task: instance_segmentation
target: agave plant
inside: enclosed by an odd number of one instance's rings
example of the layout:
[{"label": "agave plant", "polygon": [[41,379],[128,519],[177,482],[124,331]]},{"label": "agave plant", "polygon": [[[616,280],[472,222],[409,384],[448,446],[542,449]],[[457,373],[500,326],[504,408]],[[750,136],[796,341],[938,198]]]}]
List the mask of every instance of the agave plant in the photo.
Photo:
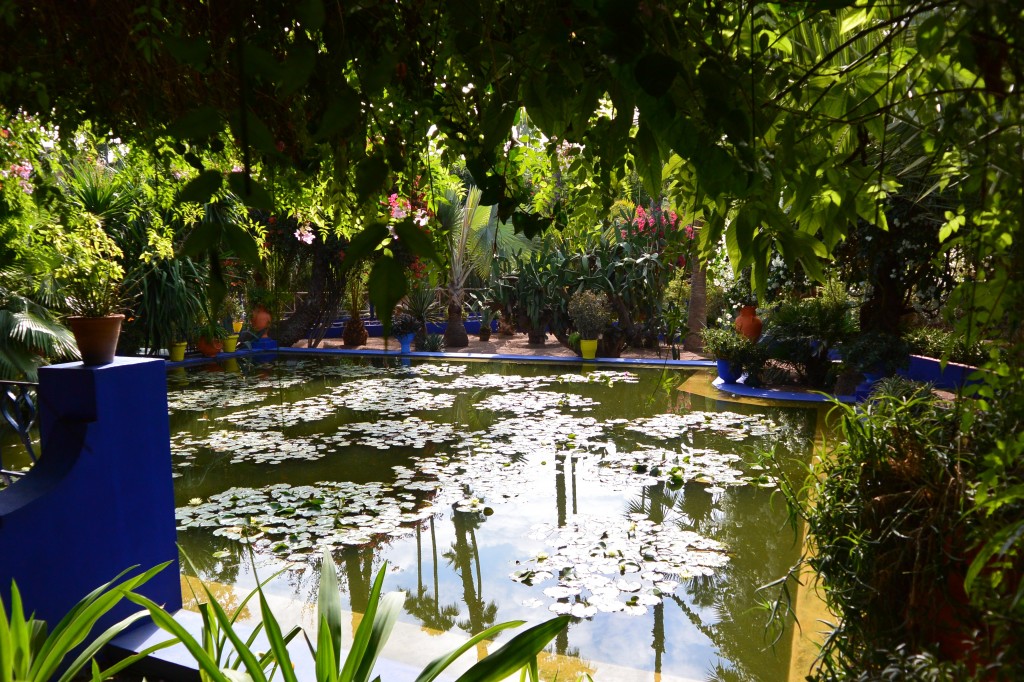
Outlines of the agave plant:
[{"label": "agave plant", "polygon": [[[321,568],[318,601],[318,628],[315,641],[305,638],[314,661],[316,682],[369,682],[375,665],[392,631],[405,600],[405,593],[394,592],[381,596],[387,565],[383,566],[374,579],[366,611],[355,632],[346,657],[342,657],[342,604],[337,576],[337,567],[329,552],[325,549]],[[252,650],[254,637],[245,638],[236,630],[234,621],[208,590],[210,620],[204,620],[206,630],[216,627],[216,633],[204,632],[205,647],[158,605],[145,597],[135,594],[128,595],[129,599],[147,608],[156,624],[178,638],[195,658],[204,680],[212,682],[232,682],[241,678],[238,671],[222,666],[221,651],[209,645],[223,637],[232,644],[246,676],[255,682],[266,682],[279,670],[285,682],[298,682],[287,643],[295,634],[294,630],[285,635],[269,607],[261,585],[256,588],[262,620],[261,625],[269,643],[269,652],[258,654]],[[475,664],[458,679],[465,682],[497,681],[525,668],[534,682],[538,680],[537,656],[568,623],[568,616],[560,616],[520,632],[507,643]],[[506,629],[522,625],[523,621],[512,621],[495,625],[474,636],[458,648],[433,660],[418,675],[415,682],[431,682],[460,657],[479,643]]]}]

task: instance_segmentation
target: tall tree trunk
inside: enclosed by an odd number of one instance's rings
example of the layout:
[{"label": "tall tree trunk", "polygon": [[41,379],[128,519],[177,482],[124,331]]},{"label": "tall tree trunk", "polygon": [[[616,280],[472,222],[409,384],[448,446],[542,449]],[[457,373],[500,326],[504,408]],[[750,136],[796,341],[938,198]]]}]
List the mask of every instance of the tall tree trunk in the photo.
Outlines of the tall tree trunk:
[{"label": "tall tree trunk", "polygon": [[468,346],[469,340],[467,332],[462,317],[462,306],[449,301],[448,308],[448,318],[444,338],[446,348],[462,348]]},{"label": "tall tree trunk", "polygon": [[706,288],[707,278],[707,271],[705,266],[695,256],[692,260],[691,288],[688,308],[687,331],[683,346],[684,350],[698,353],[703,351],[702,331],[707,327],[707,292]]},{"label": "tall tree trunk", "polygon": [[335,253],[322,245],[322,241],[318,240],[314,243],[314,251],[306,297],[298,303],[292,315],[272,327],[270,335],[282,346],[290,346],[312,334],[317,344],[322,340],[325,329],[331,324],[340,311],[345,280],[336,276],[332,261]]}]

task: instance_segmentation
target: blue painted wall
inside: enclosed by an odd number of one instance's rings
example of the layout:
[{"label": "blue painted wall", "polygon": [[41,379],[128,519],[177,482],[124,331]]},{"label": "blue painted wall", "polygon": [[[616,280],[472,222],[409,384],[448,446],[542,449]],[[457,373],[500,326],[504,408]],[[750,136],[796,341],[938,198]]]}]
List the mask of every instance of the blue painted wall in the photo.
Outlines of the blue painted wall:
[{"label": "blue painted wall", "polygon": [[[9,605],[11,579],[17,580],[27,610],[54,625],[79,599],[134,564],[146,569],[169,560],[173,563],[138,591],[173,611],[181,606],[169,440],[165,364],[162,359],[116,358],[112,364],[86,368],[79,362],[40,368],[39,401],[42,457],[32,471],[0,494],[0,594]],[[138,610],[133,604],[123,603],[100,627]]]}]

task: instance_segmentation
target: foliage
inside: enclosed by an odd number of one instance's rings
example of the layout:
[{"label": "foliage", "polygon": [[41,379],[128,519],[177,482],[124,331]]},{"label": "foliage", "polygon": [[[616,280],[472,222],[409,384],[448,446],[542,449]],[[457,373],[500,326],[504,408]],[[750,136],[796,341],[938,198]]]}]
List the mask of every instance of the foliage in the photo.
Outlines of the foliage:
[{"label": "foliage", "polygon": [[421,330],[422,324],[418,319],[411,315],[406,313],[398,313],[393,317],[392,332],[395,336],[406,334],[414,334]]},{"label": "foliage", "polygon": [[121,580],[132,568],[84,596],[49,632],[46,623],[26,615],[17,585],[12,582],[10,614],[0,598],[0,680],[32,682],[70,682],[88,665],[92,664],[93,679],[105,679],[138,660],[173,643],[169,641],[147,648],[101,673],[93,660],[109,642],[146,615],[146,611],[141,610],[112,625],[96,637],[89,639],[96,624],[125,598],[131,598],[132,591],[142,585],[168,564],[163,564],[145,572]]},{"label": "foliage", "polygon": [[[376,661],[388,639],[405,599],[405,593],[395,592],[381,596],[386,564],[375,578],[363,617],[355,631],[348,655],[342,659],[342,607],[335,563],[329,552],[325,551],[320,573],[317,612],[318,628],[314,642],[305,637],[314,660],[316,682],[369,682]],[[248,677],[257,682],[267,682],[267,666],[272,662],[280,671],[285,682],[297,682],[287,644],[295,631],[285,636],[264,595],[261,584],[256,590],[262,618],[261,625],[269,641],[270,651],[262,655],[252,651],[253,639],[244,640],[223,608],[208,589],[208,611],[214,619],[204,622],[203,640],[208,644],[224,636],[231,642]],[[499,680],[526,667],[536,681],[536,655],[567,625],[568,617],[562,616],[525,630],[498,649],[474,664],[460,679],[471,680]],[[237,678],[230,671],[222,669],[218,659],[158,605],[139,595],[129,595],[130,599],[146,607],[157,625],[169,632],[184,644],[197,663],[205,679],[215,682],[227,682]],[[459,657],[479,643],[503,630],[521,625],[523,621],[513,621],[493,626],[474,636],[456,650],[440,656],[425,667],[417,678],[418,682],[431,682]]]},{"label": "foliage", "polygon": [[55,277],[65,296],[65,305],[72,314],[88,317],[101,317],[112,314],[119,309],[121,302],[121,283],[125,273],[119,262],[122,252],[113,239],[103,229],[99,218],[85,213],[79,223],[68,226],[53,225],[49,233],[61,261],[55,272]]},{"label": "foliage", "polygon": [[610,316],[607,307],[607,298],[602,294],[600,295],[588,290],[581,290],[571,296],[568,306],[568,314],[582,339],[597,339],[608,324]]},{"label": "foliage", "polygon": [[810,474],[801,488],[788,482],[783,486],[793,510],[806,521],[809,547],[805,560],[822,577],[825,602],[838,619],[823,646],[817,679],[835,679],[847,673],[880,673],[889,663],[890,652],[904,650],[904,655],[930,651],[947,659],[963,651],[962,638],[972,639],[981,613],[968,607],[961,588],[968,548],[964,515],[969,505],[968,476],[969,465],[956,446],[957,425],[949,406],[932,397],[930,387],[918,385],[911,393],[883,382],[862,406],[835,405],[839,435],[831,453]]},{"label": "foliage", "polygon": [[733,329],[707,328],[702,333],[704,345],[704,350],[716,359],[738,362],[749,346],[754,345],[751,341]]},{"label": "foliage", "polygon": [[829,385],[834,370],[830,352],[854,333],[855,326],[846,303],[822,298],[814,298],[795,301],[785,301],[779,304],[766,315],[763,339],[770,349],[771,357],[795,365],[802,381],[816,388],[825,388]]},{"label": "foliage", "polygon": [[903,333],[903,337],[912,353],[935,358],[944,358],[954,362],[975,366],[979,366],[988,359],[988,355],[983,344],[977,341],[969,344],[963,336],[955,332],[938,327],[922,327],[913,328]]},{"label": "foliage", "polygon": [[844,364],[859,372],[877,374],[888,376],[909,365],[909,345],[898,336],[882,332],[862,332],[856,336],[842,343],[841,352]]},{"label": "foliage", "polygon": [[417,343],[417,350],[428,352],[443,352],[446,346],[444,334],[429,333],[424,336],[422,340]]},{"label": "foliage", "polygon": [[60,324],[53,312],[39,301],[52,300],[44,289],[33,284],[29,270],[23,262],[15,262],[0,266],[0,337],[5,340],[0,346],[0,379],[36,381],[38,367],[47,358],[78,358],[78,351],[74,339],[70,332]]}]

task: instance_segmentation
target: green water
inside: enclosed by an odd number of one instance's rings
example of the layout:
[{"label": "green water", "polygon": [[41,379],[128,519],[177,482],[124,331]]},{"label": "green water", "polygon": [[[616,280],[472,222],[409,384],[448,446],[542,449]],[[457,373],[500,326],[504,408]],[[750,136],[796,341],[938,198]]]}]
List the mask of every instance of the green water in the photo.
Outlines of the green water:
[{"label": "green water", "polygon": [[385,587],[408,592],[403,620],[436,630],[475,633],[495,623],[515,619],[538,622],[566,610],[578,616],[553,645],[557,653],[579,658],[559,679],[587,670],[597,679],[787,679],[790,636],[769,649],[757,588],[783,575],[800,551],[770,484],[756,465],[755,447],[777,444],[804,461],[815,422],[814,410],[738,406],[680,391],[691,371],[631,370],[628,374],[598,373],[572,365],[457,363],[387,366],[383,361],[305,357],[224,370],[217,365],[168,375],[180,543],[202,579],[252,587],[254,562],[260,577],[287,566],[269,589],[275,594],[313,603],[319,570],[317,545],[328,543],[341,569],[339,577],[350,610],[362,611],[372,578],[385,559],[390,565]]}]

